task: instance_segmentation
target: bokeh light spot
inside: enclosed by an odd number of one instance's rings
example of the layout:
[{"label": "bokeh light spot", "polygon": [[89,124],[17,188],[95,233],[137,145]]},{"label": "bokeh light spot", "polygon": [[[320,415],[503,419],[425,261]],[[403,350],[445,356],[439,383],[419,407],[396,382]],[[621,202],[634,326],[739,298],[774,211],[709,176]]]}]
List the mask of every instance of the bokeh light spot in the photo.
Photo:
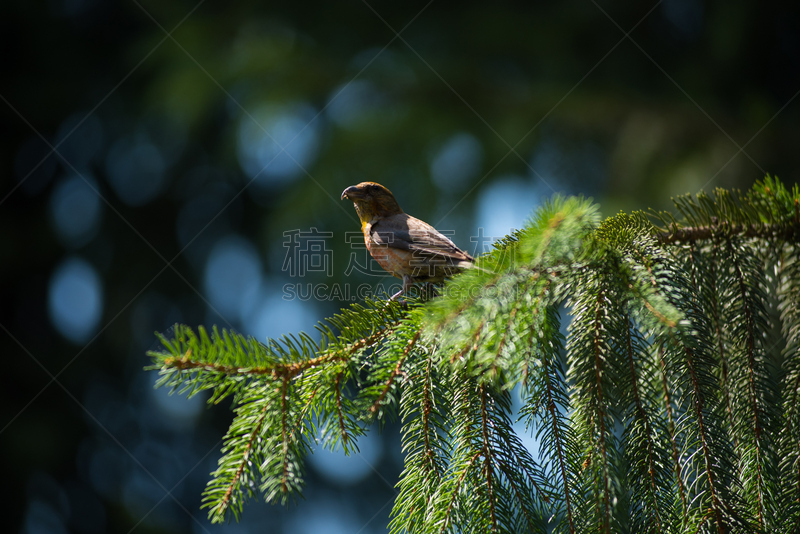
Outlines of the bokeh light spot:
[{"label": "bokeh light spot", "polygon": [[71,247],[79,247],[90,241],[97,234],[101,217],[101,201],[98,195],[95,181],[87,175],[81,176],[71,176],[63,179],[57,184],[52,193],[50,207],[51,223],[56,234],[64,245]]},{"label": "bokeh light spot", "polygon": [[286,334],[308,329],[318,319],[318,315],[313,304],[307,301],[296,300],[284,300],[277,290],[271,292],[269,288],[263,288],[258,297],[250,308],[245,312],[244,321],[244,327],[247,334],[253,336],[262,341],[268,338],[277,338]]},{"label": "bokeh light spot", "polygon": [[350,485],[358,483],[368,477],[375,470],[383,455],[383,442],[379,437],[369,433],[358,438],[358,444],[359,452],[354,452],[347,456],[339,446],[333,452],[318,445],[313,454],[308,457],[310,462],[318,472],[331,482],[343,485]]},{"label": "bokeh light spot", "polygon": [[318,134],[318,127],[315,110],[307,104],[293,105],[263,105],[251,114],[246,114],[241,117],[238,133],[238,153],[240,165],[246,174],[252,178],[256,178],[255,183],[261,186],[284,183],[292,180],[305,173],[316,157],[319,143]]},{"label": "bokeh light spot", "polygon": [[546,193],[528,179],[515,176],[505,176],[497,179],[484,188],[480,195],[477,208],[476,227],[483,230],[476,235],[485,236],[493,241],[505,236],[515,229],[521,229],[528,218],[541,203],[542,196]]},{"label": "bokeh light spot", "polygon": [[109,152],[106,162],[109,182],[113,190],[122,201],[131,206],[141,206],[153,200],[161,191],[165,184],[165,165],[162,157],[157,147],[147,140],[126,138],[117,142]]},{"label": "bokeh light spot", "polygon": [[206,265],[204,280],[205,293],[211,304],[226,320],[230,322],[239,320],[245,309],[251,307],[254,300],[258,295],[262,280],[262,264],[258,254],[251,242],[241,237],[231,235],[220,240],[212,249]]},{"label": "bokeh light spot", "polygon": [[364,80],[355,80],[335,88],[331,93],[326,111],[329,118],[337,125],[347,129],[355,129],[371,116],[375,114],[376,109],[381,107],[386,99],[377,90],[372,82]]},{"label": "bokeh light spot", "polygon": [[454,135],[445,142],[433,157],[430,168],[433,180],[436,185],[445,190],[449,190],[454,187],[459,189],[469,180],[475,177],[480,172],[483,156],[483,152],[480,142],[470,134],[462,132]]},{"label": "bokeh light spot", "polygon": [[291,532],[295,534],[316,534],[320,533],[331,534],[349,534],[366,532],[363,525],[359,522],[357,516],[347,503],[338,502],[329,498],[318,498],[309,503],[308,511],[304,513],[293,515],[284,532]]},{"label": "bokeh light spot", "polygon": [[51,322],[60,334],[74,343],[80,344],[86,341],[94,333],[102,316],[103,300],[103,294],[100,278],[94,268],[86,261],[76,257],[72,257],[65,260],[57,267],[50,280],[48,296],[48,309]]},{"label": "bokeh light spot", "polygon": [[202,412],[205,405],[205,399],[208,395],[200,394],[189,397],[184,394],[178,394],[165,387],[155,388],[155,385],[160,377],[157,375],[152,378],[152,387],[147,390],[159,412],[170,419],[173,425],[177,425],[181,427],[193,426]]}]

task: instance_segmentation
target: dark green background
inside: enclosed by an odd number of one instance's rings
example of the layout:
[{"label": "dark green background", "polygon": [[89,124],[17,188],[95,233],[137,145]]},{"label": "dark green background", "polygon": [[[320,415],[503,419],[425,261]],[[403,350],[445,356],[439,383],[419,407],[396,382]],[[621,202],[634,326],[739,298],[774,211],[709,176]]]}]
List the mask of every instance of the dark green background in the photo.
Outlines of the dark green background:
[{"label": "dark green background", "polygon": [[[668,208],[671,195],[723,187],[747,188],[767,172],[796,183],[800,140],[800,13],[783,2],[670,0],[639,3],[599,0],[556,2],[284,2],[189,2],[54,0],[48,2],[8,1],[0,9],[2,63],[0,115],[0,336],[3,356],[0,449],[6,493],[4,523],[9,532],[381,532],[385,528],[402,460],[395,426],[368,446],[383,453],[340,466],[371,464],[365,475],[349,482],[310,467],[307,500],[288,508],[251,502],[240,525],[210,526],[198,504],[230,416],[226,405],[210,409],[151,390],[155,374],[142,371],[154,335],[176,321],[278,335],[286,328],[311,330],[314,320],[335,312],[341,301],[283,301],[282,284],[387,284],[391,279],[346,271],[352,250],[345,233],[359,230],[351,204],[338,200],[344,187],[368,179],[390,187],[405,210],[454,233],[454,241],[471,250],[479,227],[516,225],[544,199],[557,192],[593,196],[607,216],[621,209]],[[56,278],[66,264],[94,274],[100,315],[79,335],[61,335],[49,307]],[[284,231],[330,231],[324,247],[332,271],[288,276]],[[264,131],[279,139],[292,137],[305,126],[293,153],[302,169],[284,156],[255,180],[241,151],[271,145]],[[226,246],[252,270],[220,263],[221,279],[207,276],[215,254]],[[64,302],[77,318],[91,295],[79,286]],[[247,295],[232,304],[215,301],[214,290],[226,295],[231,287]],[[243,302],[260,314],[239,312]],[[263,291],[247,294],[251,280]]]}]

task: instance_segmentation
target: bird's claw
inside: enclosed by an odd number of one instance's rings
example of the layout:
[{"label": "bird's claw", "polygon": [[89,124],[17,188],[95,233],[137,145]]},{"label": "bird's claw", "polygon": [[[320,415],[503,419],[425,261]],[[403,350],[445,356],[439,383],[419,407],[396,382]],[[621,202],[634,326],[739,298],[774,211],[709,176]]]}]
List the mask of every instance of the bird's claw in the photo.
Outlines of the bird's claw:
[{"label": "bird's claw", "polygon": [[405,292],[405,289],[402,289],[396,293],[389,298],[389,301],[395,301],[397,298],[398,297]]},{"label": "bird's claw", "polygon": [[386,307],[390,306],[392,302],[396,302],[401,305],[406,310],[408,306],[406,301],[402,299],[397,298],[404,293],[406,289],[402,289],[394,294],[387,300]]}]

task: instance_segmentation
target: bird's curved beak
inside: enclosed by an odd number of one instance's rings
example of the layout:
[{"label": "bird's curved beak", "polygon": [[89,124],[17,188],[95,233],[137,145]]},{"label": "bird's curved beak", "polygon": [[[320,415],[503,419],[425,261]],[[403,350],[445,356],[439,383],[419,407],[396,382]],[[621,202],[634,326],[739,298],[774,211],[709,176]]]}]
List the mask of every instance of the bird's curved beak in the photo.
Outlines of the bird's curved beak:
[{"label": "bird's curved beak", "polygon": [[350,186],[343,191],[341,196],[341,200],[347,199],[354,200],[357,198],[361,198],[363,195],[360,194],[360,190],[355,186]]}]

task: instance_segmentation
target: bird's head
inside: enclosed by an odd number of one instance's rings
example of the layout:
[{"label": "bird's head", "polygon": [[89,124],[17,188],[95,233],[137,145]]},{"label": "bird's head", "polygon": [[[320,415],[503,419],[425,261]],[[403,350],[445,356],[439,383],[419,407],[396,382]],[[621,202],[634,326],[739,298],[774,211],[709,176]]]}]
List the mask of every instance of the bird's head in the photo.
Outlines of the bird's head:
[{"label": "bird's head", "polygon": [[372,182],[363,182],[347,188],[343,191],[341,198],[343,201],[346,198],[352,200],[358,215],[363,225],[373,220],[375,216],[385,217],[403,212],[391,192],[385,187],[379,184]]}]

